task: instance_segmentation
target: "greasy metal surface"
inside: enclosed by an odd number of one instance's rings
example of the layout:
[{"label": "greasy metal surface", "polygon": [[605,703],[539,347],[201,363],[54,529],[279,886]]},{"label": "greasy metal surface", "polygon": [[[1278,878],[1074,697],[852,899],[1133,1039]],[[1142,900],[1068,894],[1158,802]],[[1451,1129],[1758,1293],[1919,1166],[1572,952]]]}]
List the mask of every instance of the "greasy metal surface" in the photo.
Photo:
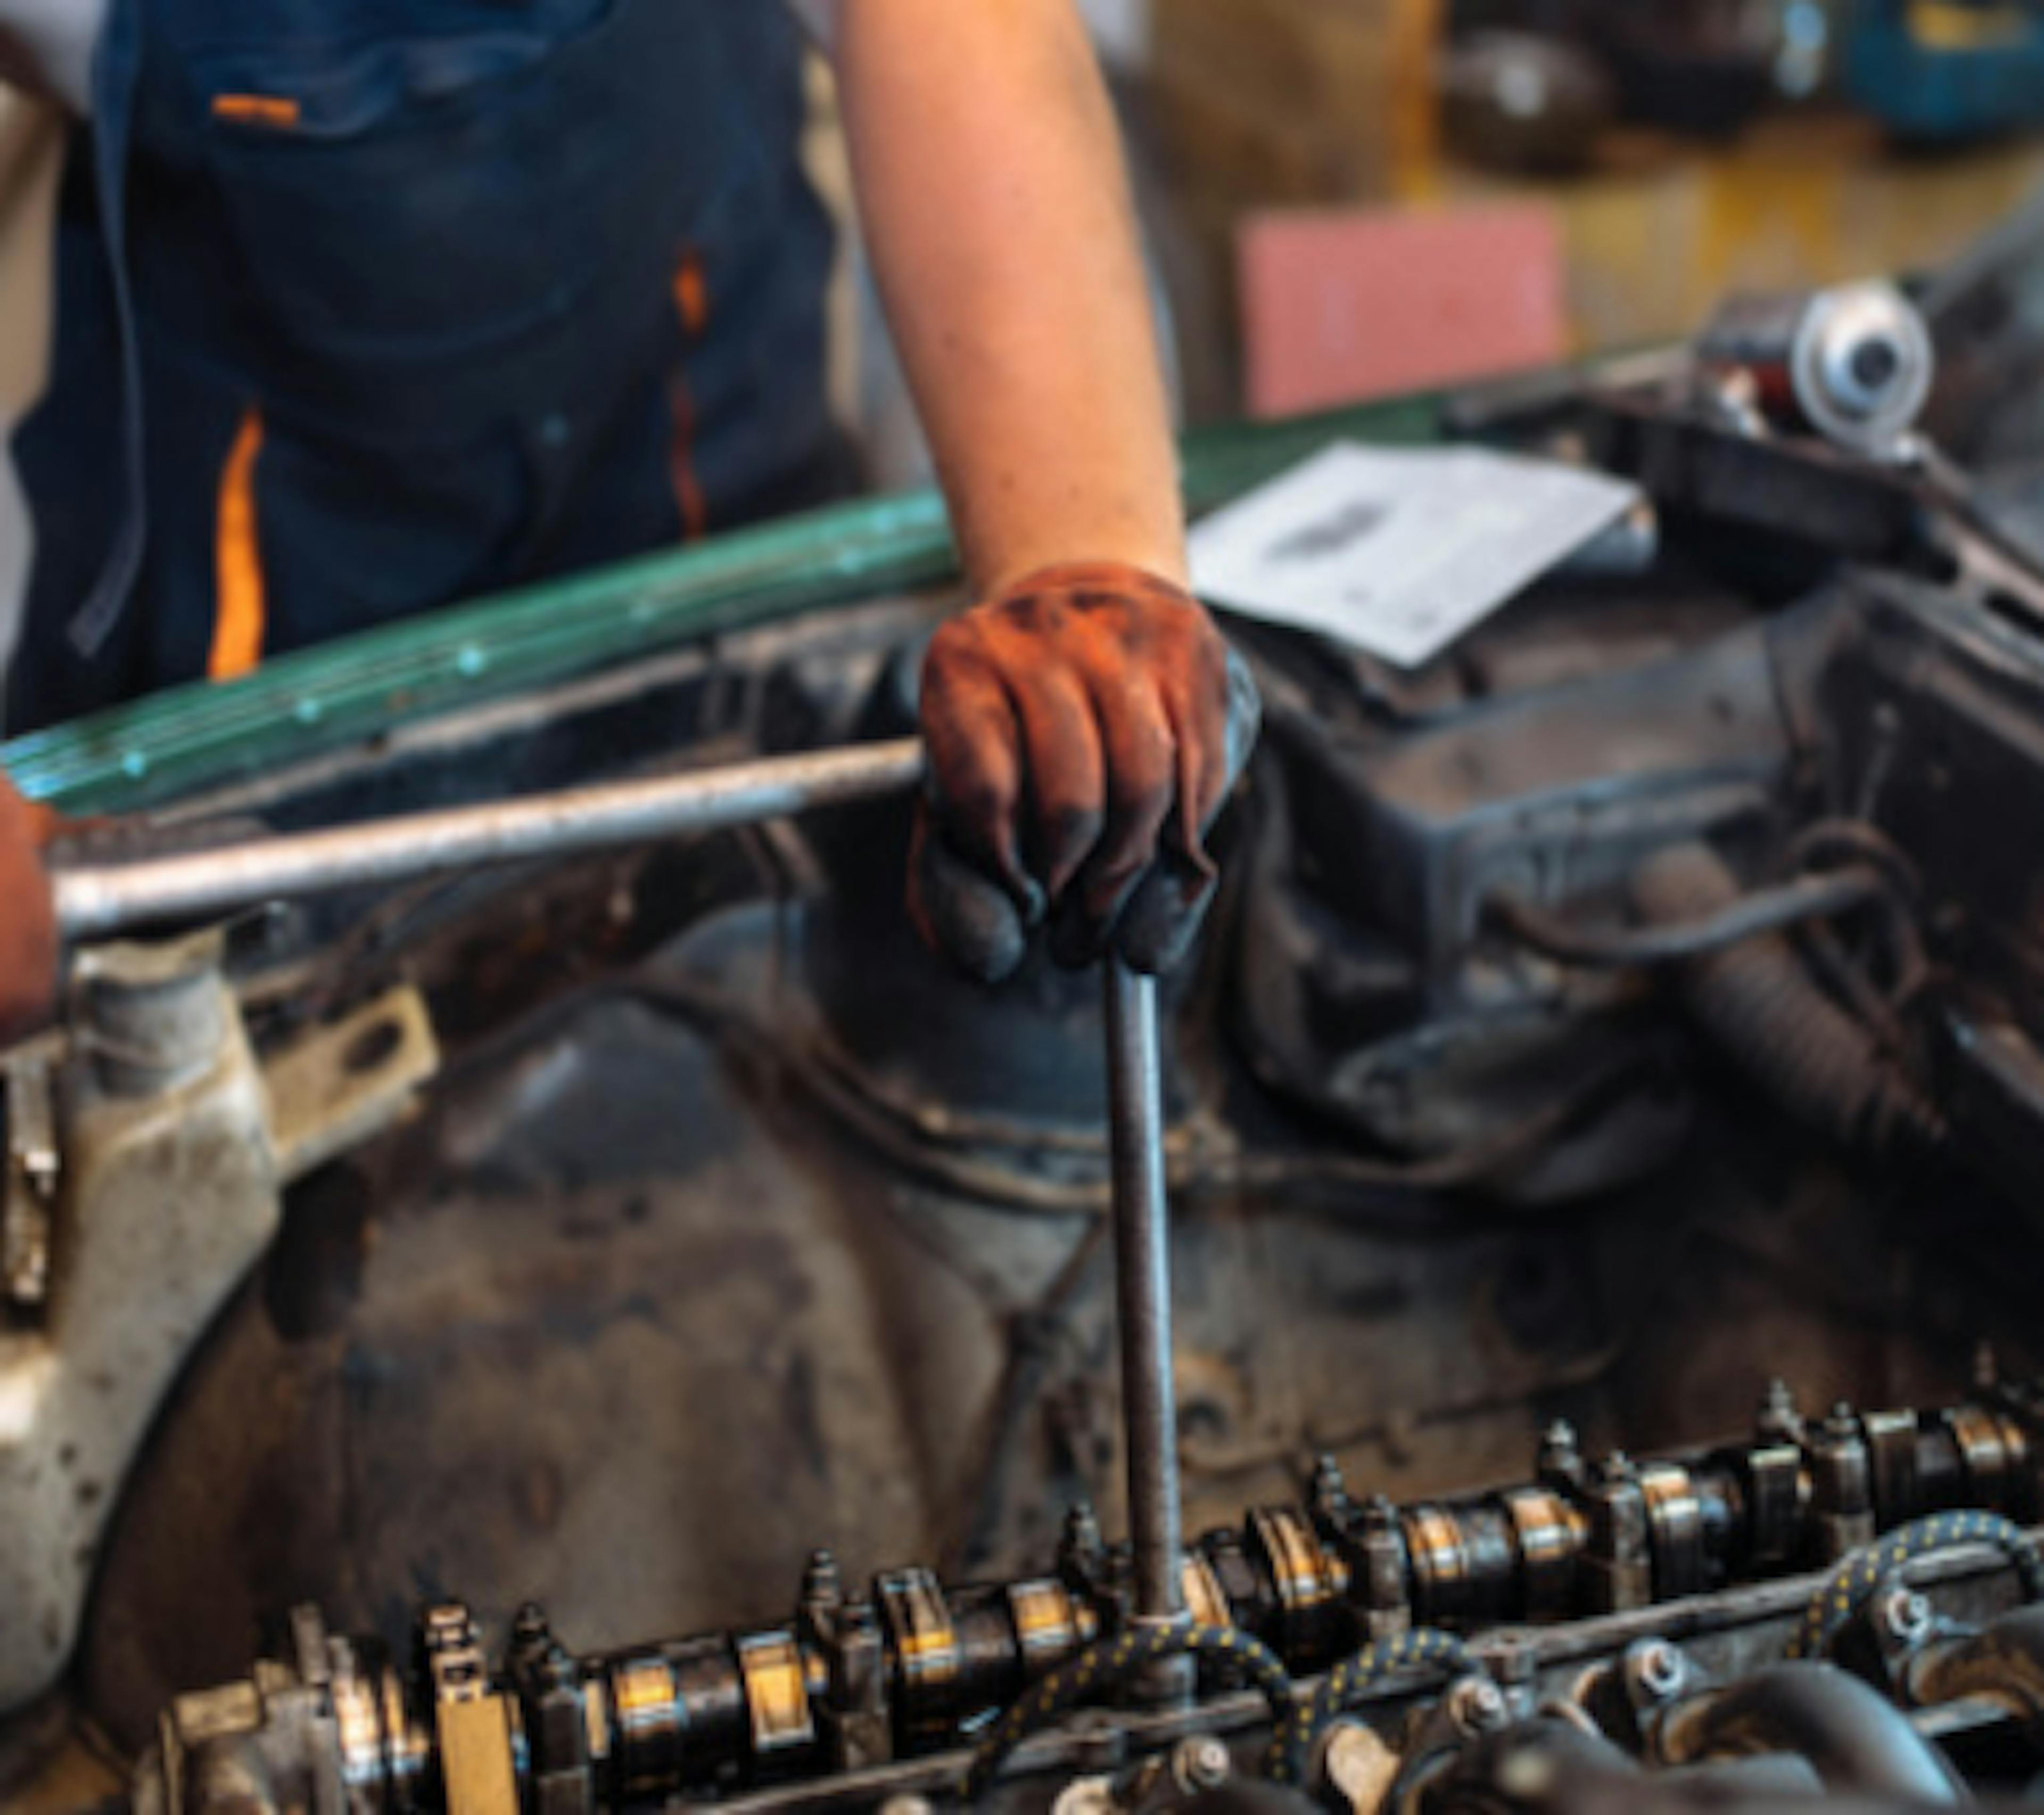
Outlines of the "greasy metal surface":
[{"label": "greasy metal surface", "polygon": [[[228,1654],[271,1609],[316,1588],[339,1620],[402,1629],[417,1596],[470,1581],[495,1630],[527,1593],[572,1611],[573,1636],[625,1638],[665,1609],[717,1605],[733,1615],[770,1580],[786,1595],[818,1533],[828,1531],[855,1563],[873,1567],[924,1547],[950,1457],[933,1425],[987,1386],[993,1363],[979,1292],[947,1269],[929,1270],[883,1179],[853,1168],[729,1071],[691,1029],[624,1003],[597,1003],[487,1068],[455,1074],[421,1127],[398,1144],[372,1225],[344,1181],[298,1206],[267,1271],[203,1354],[129,1513],[99,1602],[100,1630],[87,1677],[128,1713],[221,1675]],[[1020,1292],[1061,1259],[1070,1236],[1053,1225],[1016,1265]],[[898,1374],[929,1374],[911,1404]]]},{"label": "greasy metal surface", "polygon": [[[363,1019],[313,1037],[295,1056],[302,1088],[281,1148],[273,1132],[269,1094],[207,940],[170,954],[105,948],[83,986],[93,1007],[74,1024],[61,1076],[61,1113],[53,1134],[57,1183],[56,1260],[39,1322],[0,1332],[0,1588],[17,1616],[0,1625],[0,1708],[13,1709],[50,1686],[70,1654],[102,1531],[147,1429],[195,1339],[275,1232],[284,1169],[386,1126],[432,1067],[432,1041],[422,1027],[348,1063],[359,1040],[402,1011],[379,1002]],[[326,1067],[328,1088],[305,1075],[309,1065]]]},{"label": "greasy metal surface", "polygon": [[74,1023],[61,1074],[60,1113],[53,1131],[58,1235],[47,1303],[36,1323],[0,1329],[0,1593],[16,1614],[0,1625],[0,1709],[13,1709],[50,1686],[70,1655],[103,1532],[147,1431],[194,1343],[276,1232],[280,1183],[298,1168],[388,1126],[434,1067],[433,1044],[414,992],[399,991],[283,1053],[275,1098],[252,1049],[207,940],[172,954],[102,948],[86,990],[100,1006]]},{"label": "greasy metal surface", "polygon": [[[1516,1713],[1579,1691],[1584,1670],[1646,1638],[1665,1637],[1680,1644],[1699,1682],[1734,1681],[1777,1658],[1815,1581],[1802,1575],[1691,1600],[1675,1608],[1649,1609],[1550,1629],[1506,1629],[1474,1638],[1470,1649],[1508,1690]],[[1269,1713],[1259,1694],[1248,1690],[1203,1701],[1194,1709],[1157,1713],[1100,1709],[1023,1743],[1008,1769],[1015,1779],[1048,1772],[1108,1770],[1189,1732],[1256,1736],[1237,1755],[1247,1761],[1257,1758]],[[824,1782],[766,1787],[719,1804],[734,1815],[785,1815],[876,1802],[889,1794],[941,1794],[959,1781],[970,1756],[962,1749]],[[2011,1582],[1997,1552],[1974,1548],[1940,1554],[1911,1567],[1910,1579],[1930,1592],[1940,1613],[1971,1623],[1988,1620],[2012,1605]],[[1408,1714],[1438,1694],[1438,1687],[1390,1679],[1360,1699],[1356,1713],[1377,1732],[1396,1742],[1403,1737]],[[1995,1721],[1993,1709],[1964,1702],[1922,1711],[1916,1723],[1927,1736],[1950,1736]],[[1040,1807],[1043,1785],[1016,1785],[1016,1807]]]},{"label": "greasy metal surface", "polygon": [[0,1708],[14,1709],[55,1682],[72,1648],[98,1538],[129,1463],[188,1344],[264,1247],[275,1225],[276,1196],[258,1073],[212,957],[194,952],[186,977],[149,986],[189,996],[212,1013],[181,1014],[186,1035],[152,1049],[169,1082],[153,1091],[95,1062],[96,1021],[82,1020],[67,1059],[60,1217],[68,1224],[42,1326],[0,1336],[0,1594],[15,1613],[0,1626]]},{"label": "greasy metal surface", "polygon": [[263,1070],[269,1140],[279,1182],[287,1186],[389,1126],[410,1107],[416,1095],[429,1083],[439,1066],[439,1054],[426,1005],[417,989],[405,984],[384,992],[333,1024],[317,1027],[267,1058]]},{"label": "greasy metal surface", "polygon": [[0,1076],[4,1076],[6,1110],[5,1180],[0,1186],[0,1305],[17,1312],[29,1312],[42,1306],[48,1295],[52,1218],[60,1166],[55,1134],[54,1069],[62,1054],[62,1036],[52,1033],[16,1046],[0,1057]]},{"label": "greasy metal surface", "polygon": [[408,881],[484,863],[553,856],[712,831],[912,788],[923,772],[920,742],[910,740],[763,759],[678,775],[595,784],[546,794],[307,832],[121,864],[56,867],[52,880],[58,925],[68,940],[101,938],[138,926],[225,913],[253,904],[362,885]]}]

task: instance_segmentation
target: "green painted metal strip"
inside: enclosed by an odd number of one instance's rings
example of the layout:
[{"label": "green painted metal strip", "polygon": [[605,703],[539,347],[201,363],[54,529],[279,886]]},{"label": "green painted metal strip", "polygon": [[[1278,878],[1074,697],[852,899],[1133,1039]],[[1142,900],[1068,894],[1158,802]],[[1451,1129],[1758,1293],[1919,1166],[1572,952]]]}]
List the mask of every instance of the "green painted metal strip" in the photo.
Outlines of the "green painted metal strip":
[{"label": "green painted metal strip", "polygon": [[[957,569],[942,501],[928,490],[892,498],[855,502],[426,616],[275,659],[234,683],[183,686],[0,745],[0,763],[28,795],[73,813],[131,811],[327,752],[428,715],[536,689],[677,644],[898,589],[941,583]],[[1409,444],[1438,438],[1436,400],[1417,398],[1274,424],[1234,425],[1189,436],[1183,456],[1188,505],[1195,513],[1228,500],[1340,436]]]}]

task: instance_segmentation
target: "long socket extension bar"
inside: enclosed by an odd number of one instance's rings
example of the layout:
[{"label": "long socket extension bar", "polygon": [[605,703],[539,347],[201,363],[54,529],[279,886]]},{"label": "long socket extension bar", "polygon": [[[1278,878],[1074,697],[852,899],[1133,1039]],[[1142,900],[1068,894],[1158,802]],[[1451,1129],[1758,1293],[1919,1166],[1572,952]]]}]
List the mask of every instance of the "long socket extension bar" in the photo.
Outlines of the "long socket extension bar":
[{"label": "long socket extension bar", "polygon": [[[1161,1059],[1155,979],[1133,973],[1112,952],[1105,961],[1103,1012],[1106,1031],[1112,1210],[1134,1610],[1139,1621],[1168,1624],[1185,1612],[1181,1520],[1172,1350],[1168,1208],[1165,1181]],[[1154,1682],[1152,1700],[1174,1701],[1190,1683]]]}]

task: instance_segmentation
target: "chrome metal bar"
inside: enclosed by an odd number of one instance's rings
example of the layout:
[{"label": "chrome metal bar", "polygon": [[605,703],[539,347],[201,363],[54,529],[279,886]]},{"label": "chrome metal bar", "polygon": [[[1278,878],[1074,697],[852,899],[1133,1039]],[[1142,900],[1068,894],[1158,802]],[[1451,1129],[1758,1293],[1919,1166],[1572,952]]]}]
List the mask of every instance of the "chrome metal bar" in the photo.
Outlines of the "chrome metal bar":
[{"label": "chrome metal bar", "polygon": [[1135,1614],[1139,1620],[1170,1621],[1183,1614],[1181,1521],[1172,1353],[1168,1209],[1166,1192],[1161,1067],[1155,982],[1110,956],[1105,964],[1105,996],[1117,1299]]},{"label": "chrome metal bar", "polygon": [[153,923],[203,917],[263,902],[362,884],[394,882],[491,862],[571,853],[725,828],[909,790],[924,774],[922,744],[914,738],[753,761],[702,771],[604,783],[541,795],[294,833],[198,852],[98,866],[56,867],[52,878],[58,922],[70,940],[102,937]]}]

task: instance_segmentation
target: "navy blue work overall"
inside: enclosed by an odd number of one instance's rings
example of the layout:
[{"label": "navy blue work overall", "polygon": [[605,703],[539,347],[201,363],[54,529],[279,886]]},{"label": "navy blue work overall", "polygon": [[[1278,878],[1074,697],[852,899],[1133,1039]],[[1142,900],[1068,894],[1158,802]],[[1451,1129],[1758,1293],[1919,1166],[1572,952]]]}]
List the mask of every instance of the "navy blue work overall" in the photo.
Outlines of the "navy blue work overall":
[{"label": "navy blue work overall", "polygon": [[70,164],[60,214],[57,329],[50,390],[16,436],[16,456],[38,536],[23,647],[10,679],[7,729],[15,732],[253,659],[810,501],[842,466],[822,397],[822,304],[831,231],[797,160],[802,113],[800,33],[778,0],[115,0],[94,71],[94,118]]}]

